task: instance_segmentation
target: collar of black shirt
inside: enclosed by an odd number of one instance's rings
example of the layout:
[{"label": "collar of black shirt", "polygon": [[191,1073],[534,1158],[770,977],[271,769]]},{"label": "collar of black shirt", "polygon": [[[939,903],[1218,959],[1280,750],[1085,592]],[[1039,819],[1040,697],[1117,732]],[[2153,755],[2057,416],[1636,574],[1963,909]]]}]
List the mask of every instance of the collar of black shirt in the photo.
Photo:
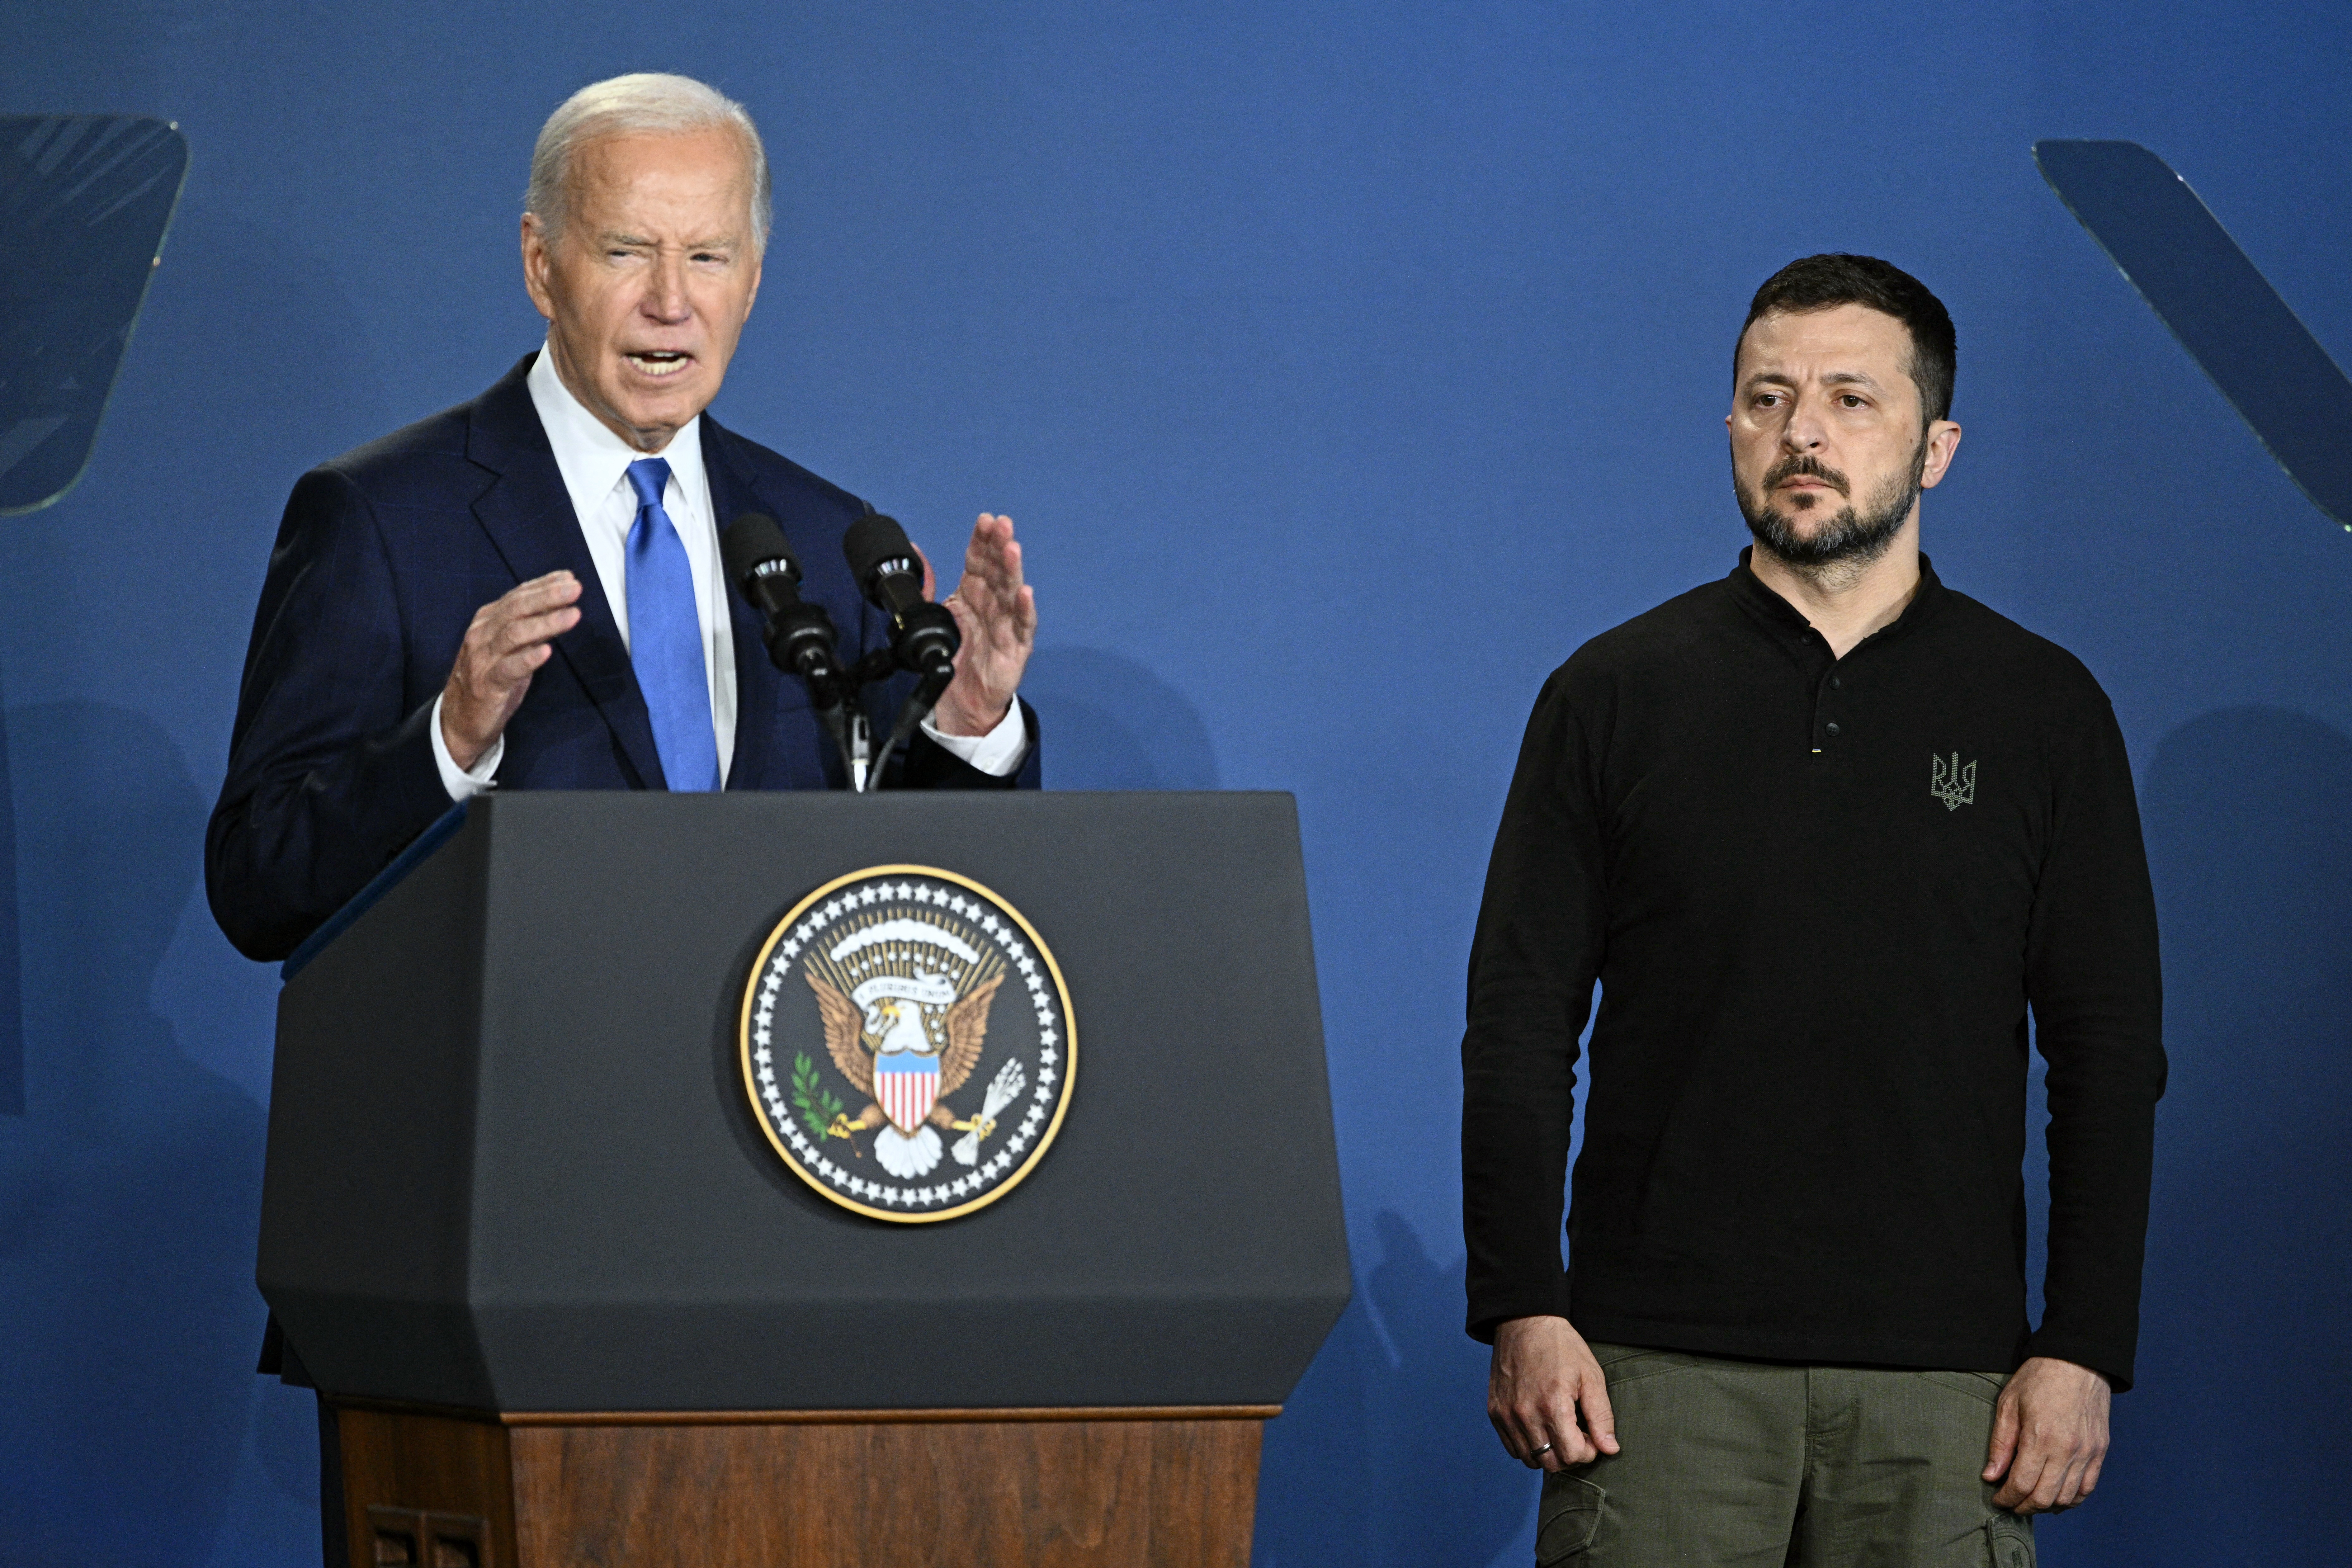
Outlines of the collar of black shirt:
[{"label": "collar of black shirt", "polygon": [[[1750,565],[1753,546],[1743,548],[1727,579],[1734,601],[1769,636],[1808,641],[1821,641],[1808,621],[1796,607],[1756,576]],[[1925,552],[1918,555],[1920,580],[1917,590],[1897,619],[1857,643],[1846,657],[1899,639],[1935,617],[1948,596]]]}]

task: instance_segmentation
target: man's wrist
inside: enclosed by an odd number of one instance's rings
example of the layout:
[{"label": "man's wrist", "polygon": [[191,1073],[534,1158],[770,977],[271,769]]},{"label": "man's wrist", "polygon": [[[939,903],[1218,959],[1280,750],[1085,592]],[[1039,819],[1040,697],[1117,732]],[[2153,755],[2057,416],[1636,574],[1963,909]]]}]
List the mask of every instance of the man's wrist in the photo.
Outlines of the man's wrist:
[{"label": "man's wrist", "polygon": [[503,753],[503,736],[496,737],[468,762],[461,764],[451,744],[445,723],[446,692],[436,700],[429,727],[436,764],[446,792],[453,801],[462,801],[491,790]]},{"label": "man's wrist", "polygon": [[1494,1325],[1495,1337],[1498,1340],[1507,1335],[1537,1331],[1548,1331],[1545,1326],[1554,1324],[1572,1330],[1572,1326],[1565,1317],[1556,1313],[1535,1313],[1499,1321]]},{"label": "man's wrist", "polygon": [[1003,778],[1016,772],[1025,758],[1028,747],[1027,727],[1018,700],[1009,703],[1003,718],[992,728],[978,736],[950,732],[927,717],[921,727],[924,734],[942,749],[981,773]]},{"label": "man's wrist", "polygon": [[2057,1356],[2046,1354],[2033,1354],[2027,1357],[2020,1368],[2035,1362],[2042,1362],[2053,1367],[2095,1378],[2113,1389],[2115,1381],[2105,1373],[2085,1363]]},{"label": "man's wrist", "polygon": [[998,706],[993,716],[983,721],[969,712],[963,704],[943,699],[933,710],[932,723],[940,733],[977,740],[989,734],[1003,722],[1012,710],[1014,700],[1010,698]]}]

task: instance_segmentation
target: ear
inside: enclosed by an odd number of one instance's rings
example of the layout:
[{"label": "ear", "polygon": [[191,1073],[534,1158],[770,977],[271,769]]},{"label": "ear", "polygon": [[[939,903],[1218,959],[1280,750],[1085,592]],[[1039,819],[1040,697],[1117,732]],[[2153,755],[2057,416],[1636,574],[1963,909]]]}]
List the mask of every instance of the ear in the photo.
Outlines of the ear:
[{"label": "ear", "polygon": [[527,213],[521,217],[520,246],[526,289],[535,307],[545,319],[552,322],[554,312],[551,288],[552,262],[547,239],[537,215]]},{"label": "ear", "polygon": [[1924,447],[1920,481],[1922,489],[1936,487],[1946,474],[1958,447],[1962,433],[1960,425],[1948,419],[1932,422]]}]

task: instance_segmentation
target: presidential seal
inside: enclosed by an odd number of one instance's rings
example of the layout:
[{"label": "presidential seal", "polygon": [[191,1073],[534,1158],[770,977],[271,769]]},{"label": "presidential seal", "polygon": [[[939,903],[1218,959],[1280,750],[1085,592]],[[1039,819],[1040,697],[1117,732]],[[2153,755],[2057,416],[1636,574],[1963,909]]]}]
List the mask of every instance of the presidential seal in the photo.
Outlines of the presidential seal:
[{"label": "presidential seal", "polygon": [[971,1212],[1004,1195],[1034,1168],[1057,1134],[1071,1095],[1076,1046],[1066,986],[1051,953],[1027,921],[986,888],[948,870],[895,864],[863,869],[823,886],[798,903],[771,932],[752,968],[741,1017],[744,1080],[761,1124],[779,1155],[800,1176],[835,1203],[876,1218],[904,1223],[940,1221]]}]

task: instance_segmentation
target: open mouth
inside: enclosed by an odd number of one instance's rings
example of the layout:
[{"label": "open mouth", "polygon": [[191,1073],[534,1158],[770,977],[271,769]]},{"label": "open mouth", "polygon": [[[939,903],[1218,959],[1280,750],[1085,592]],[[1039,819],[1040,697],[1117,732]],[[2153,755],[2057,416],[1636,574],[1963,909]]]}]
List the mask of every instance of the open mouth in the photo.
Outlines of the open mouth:
[{"label": "open mouth", "polygon": [[691,363],[691,356],[678,351],[642,351],[624,354],[628,363],[643,374],[657,379],[676,374]]}]

